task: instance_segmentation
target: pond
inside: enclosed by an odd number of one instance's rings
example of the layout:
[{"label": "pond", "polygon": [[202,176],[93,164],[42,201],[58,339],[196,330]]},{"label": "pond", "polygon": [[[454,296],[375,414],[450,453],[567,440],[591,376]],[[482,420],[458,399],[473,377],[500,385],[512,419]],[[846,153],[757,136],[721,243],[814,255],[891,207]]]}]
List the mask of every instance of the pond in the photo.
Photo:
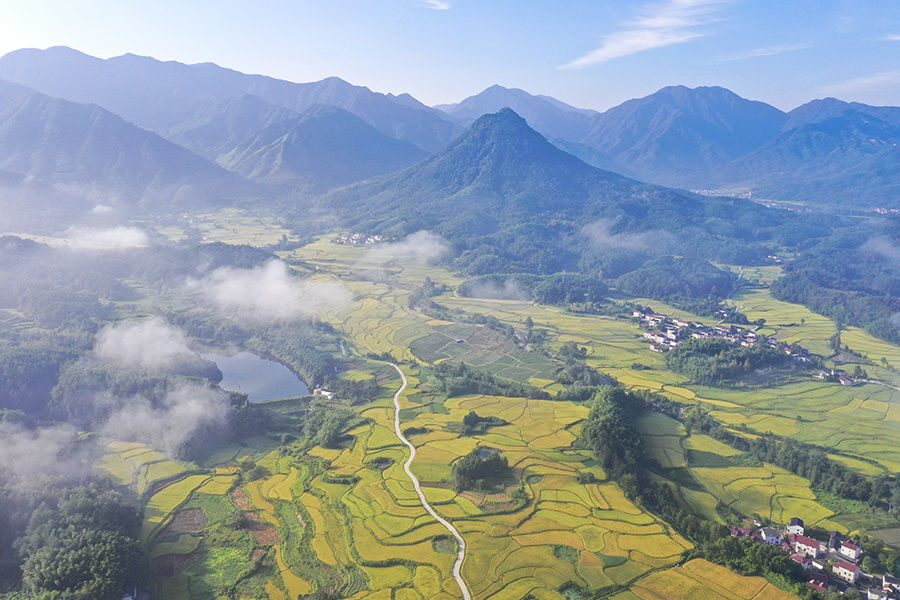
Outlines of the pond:
[{"label": "pond", "polygon": [[277,362],[260,357],[250,352],[243,351],[232,355],[223,355],[210,353],[200,355],[205,359],[215,362],[224,376],[219,385],[224,389],[248,394],[250,402],[257,402],[310,395],[310,391],[303,381],[285,366]]}]

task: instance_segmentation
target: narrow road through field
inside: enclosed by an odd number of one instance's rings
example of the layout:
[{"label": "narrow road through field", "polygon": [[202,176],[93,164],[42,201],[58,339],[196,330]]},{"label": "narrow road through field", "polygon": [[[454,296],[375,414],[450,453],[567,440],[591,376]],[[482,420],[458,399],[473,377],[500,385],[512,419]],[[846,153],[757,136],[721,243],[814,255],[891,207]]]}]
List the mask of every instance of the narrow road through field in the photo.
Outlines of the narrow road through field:
[{"label": "narrow road through field", "polygon": [[421,488],[420,483],[411,470],[411,465],[416,456],[416,448],[403,435],[400,426],[400,413],[399,396],[407,386],[407,380],[401,369],[395,364],[389,363],[400,375],[402,384],[393,397],[395,411],[394,416],[395,435],[410,449],[410,455],[403,467],[413,485],[421,503],[428,513],[433,517],[453,535],[457,542],[458,546],[457,558],[451,571],[461,590],[464,600],[471,600],[471,595],[461,573],[462,564],[465,558],[466,546],[465,541],[456,528],[448,521],[439,515],[428,502]]}]

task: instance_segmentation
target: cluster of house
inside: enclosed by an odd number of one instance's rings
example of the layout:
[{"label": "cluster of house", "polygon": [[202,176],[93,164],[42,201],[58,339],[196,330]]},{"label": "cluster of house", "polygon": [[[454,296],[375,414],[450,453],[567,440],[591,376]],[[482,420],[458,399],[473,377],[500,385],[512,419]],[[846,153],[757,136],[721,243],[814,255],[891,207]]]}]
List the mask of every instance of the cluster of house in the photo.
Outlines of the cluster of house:
[{"label": "cluster of house", "polygon": [[792,518],[786,528],[782,529],[770,526],[758,526],[753,529],[746,527],[729,527],[731,535],[735,537],[747,537],[756,541],[779,547],[808,572],[808,585],[818,591],[826,592],[830,587],[843,592],[847,585],[864,586],[865,597],[869,600],[900,600],[900,579],[886,574],[880,577],[863,573],[859,566],[863,556],[863,551],[859,544],[844,538],[838,531],[831,532],[827,543],[805,535],[805,524],[800,518]]},{"label": "cluster of house", "polygon": [[817,379],[819,379],[837,382],[844,386],[854,386],[865,382],[865,380],[850,376],[842,369],[838,369],[823,369],[818,371],[814,376]]},{"label": "cluster of house", "polygon": [[354,233],[341,234],[332,241],[337,244],[354,245],[372,245],[388,241],[386,237],[381,235],[370,235],[363,233],[356,232]]},{"label": "cluster of house", "polygon": [[675,347],[681,342],[688,339],[717,338],[724,339],[735,345],[750,347],[759,343],[763,343],[790,356],[799,362],[809,363],[812,357],[806,350],[797,346],[791,346],[773,338],[760,337],[755,331],[734,325],[719,324],[714,326],[709,326],[699,322],[691,322],[646,310],[633,310],[632,317],[648,328],[642,336],[651,342],[651,349],[657,352],[665,352]]}]

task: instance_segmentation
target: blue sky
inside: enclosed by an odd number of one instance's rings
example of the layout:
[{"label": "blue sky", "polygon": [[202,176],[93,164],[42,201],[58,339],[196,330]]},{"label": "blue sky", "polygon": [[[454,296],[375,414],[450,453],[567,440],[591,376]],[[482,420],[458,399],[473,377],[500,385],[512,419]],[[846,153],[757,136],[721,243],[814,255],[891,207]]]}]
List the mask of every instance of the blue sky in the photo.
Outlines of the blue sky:
[{"label": "blue sky", "polygon": [[66,45],[103,58],[130,52],[189,63],[209,61],[246,72],[261,73],[295,81],[311,81],[334,75],[381,92],[409,92],[427,104],[457,101],[495,83],[553,96],[580,107],[603,109],[671,84],[720,85],[787,110],[816,97],[831,96],[874,104],[900,105],[900,0],[327,0],[189,1],[55,0],[4,0],[0,5],[0,54],[22,47]]}]

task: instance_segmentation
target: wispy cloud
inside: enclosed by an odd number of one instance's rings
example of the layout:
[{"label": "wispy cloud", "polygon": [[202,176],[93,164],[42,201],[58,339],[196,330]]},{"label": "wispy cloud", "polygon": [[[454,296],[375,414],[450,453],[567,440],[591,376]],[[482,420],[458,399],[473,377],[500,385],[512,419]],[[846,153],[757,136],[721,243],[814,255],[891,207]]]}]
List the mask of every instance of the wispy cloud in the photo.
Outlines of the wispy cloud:
[{"label": "wispy cloud", "polygon": [[886,35],[881,39],[884,41],[892,41],[890,42],[900,41],[900,34],[888,34],[890,35]]},{"label": "wispy cloud", "polygon": [[794,45],[780,45],[764,47],[753,49],[732,55],[722,57],[714,61],[716,63],[721,63],[737,61],[761,57],[766,57],[809,48],[809,44],[798,44]]},{"label": "wispy cloud", "polygon": [[661,48],[690,41],[708,35],[707,25],[720,19],[715,15],[727,4],[729,0],[669,0],[665,3],[648,5],[642,10],[642,14],[623,28],[606,36],[603,40],[599,48],[560,67],[563,68],[582,68],[598,64],[646,50]]},{"label": "wispy cloud", "polygon": [[432,9],[437,10],[448,10],[452,7],[449,3],[441,0],[425,0],[426,6]]},{"label": "wispy cloud", "polygon": [[851,93],[864,92],[882,89],[887,86],[900,84],[900,70],[892,70],[890,71],[884,71],[850,79],[830,85],[824,86],[819,89],[820,93],[828,95],[835,95]]}]

